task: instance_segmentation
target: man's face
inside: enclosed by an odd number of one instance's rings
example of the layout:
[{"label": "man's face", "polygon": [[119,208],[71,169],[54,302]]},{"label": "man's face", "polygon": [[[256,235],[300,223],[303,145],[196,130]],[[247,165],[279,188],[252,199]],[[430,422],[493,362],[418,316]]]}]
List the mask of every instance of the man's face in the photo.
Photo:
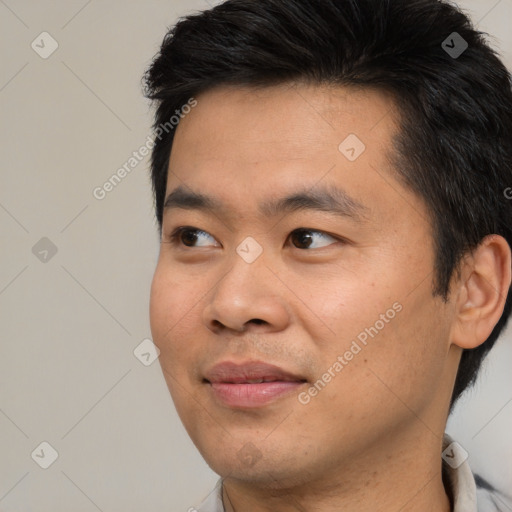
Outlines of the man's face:
[{"label": "man's face", "polygon": [[[162,244],[151,292],[151,328],[169,390],[188,433],[210,466],[220,475],[270,485],[293,485],[334,473],[365,456],[389,458],[401,440],[435,443],[442,434],[453,378],[454,358],[448,341],[454,308],[432,296],[434,255],[429,215],[418,197],[395,181],[388,158],[397,122],[392,100],[383,93],[301,86],[282,86],[263,89],[221,88],[199,96],[197,106],[179,123],[171,155],[166,196],[177,189],[210,197],[222,207],[198,208],[198,202],[170,201],[164,210]],[[287,209],[272,209],[268,205],[288,196],[307,195],[318,198],[327,190],[338,200],[338,207],[316,208],[313,200],[289,200]],[[179,227],[189,228],[171,243],[171,234]],[[264,378],[274,383],[247,382]]]}]

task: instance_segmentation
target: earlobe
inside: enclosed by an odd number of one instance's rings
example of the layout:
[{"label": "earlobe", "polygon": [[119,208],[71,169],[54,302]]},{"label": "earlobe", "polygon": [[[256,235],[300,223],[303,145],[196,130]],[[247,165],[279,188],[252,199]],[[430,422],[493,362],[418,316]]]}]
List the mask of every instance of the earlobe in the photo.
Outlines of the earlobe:
[{"label": "earlobe", "polygon": [[465,259],[461,271],[461,277],[459,281],[455,315],[452,331],[451,342],[463,349],[472,349],[482,344],[489,336],[502,315],[511,282],[512,264],[511,250],[506,240],[498,235],[487,235],[472,254]]}]

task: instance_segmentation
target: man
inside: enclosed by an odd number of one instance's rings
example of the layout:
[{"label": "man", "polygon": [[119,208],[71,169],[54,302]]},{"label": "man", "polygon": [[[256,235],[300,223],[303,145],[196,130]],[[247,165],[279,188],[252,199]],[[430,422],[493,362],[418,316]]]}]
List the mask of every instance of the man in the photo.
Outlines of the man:
[{"label": "man", "polygon": [[474,380],[483,357],[490,350],[510,315],[512,209],[504,191],[512,181],[512,93],[509,73],[465,16],[450,4],[435,0],[232,0],[180,21],[167,35],[146,76],[147,95],[156,102],[155,141],[152,157],[152,180],[162,244],[151,292],[151,326],[166,381],[178,412],[193,442],[221,481],[199,511],[355,511],[476,512],[475,484],[462,447],[444,435],[447,417],[457,398]]}]

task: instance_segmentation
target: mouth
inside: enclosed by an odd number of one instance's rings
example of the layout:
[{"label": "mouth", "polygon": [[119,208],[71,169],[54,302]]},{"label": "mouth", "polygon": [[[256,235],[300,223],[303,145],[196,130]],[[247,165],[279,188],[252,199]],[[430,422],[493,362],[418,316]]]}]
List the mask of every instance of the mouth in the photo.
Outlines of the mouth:
[{"label": "mouth", "polygon": [[215,399],[223,405],[242,408],[262,407],[296,391],[308,381],[304,377],[285,370],[277,366],[259,361],[252,361],[242,364],[227,361],[218,364],[206,372],[203,383],[207,384]]}]

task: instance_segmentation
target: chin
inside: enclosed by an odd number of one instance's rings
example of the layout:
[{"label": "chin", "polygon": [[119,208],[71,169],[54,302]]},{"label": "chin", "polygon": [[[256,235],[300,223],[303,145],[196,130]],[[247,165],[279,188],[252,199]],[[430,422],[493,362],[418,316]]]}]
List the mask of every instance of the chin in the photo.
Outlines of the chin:
[{"label": "chin", "polygon": [[238,450],[232,437],[228,446],[222,446],[218,445],[210,449],[198,448],[201,454],[211,469],[220,476],[229,480],[235,480],[268,489],[276,489],[291,488],[303,485],[309,480],[305,475],[310,474],[304,467],[305,459],[295,450],[288,454],[282,451],[277,451],[275,446],[270,446],[263,447],[260,439],[259,443],[262,449],[258,448],[258,440],[245,442]]}]

